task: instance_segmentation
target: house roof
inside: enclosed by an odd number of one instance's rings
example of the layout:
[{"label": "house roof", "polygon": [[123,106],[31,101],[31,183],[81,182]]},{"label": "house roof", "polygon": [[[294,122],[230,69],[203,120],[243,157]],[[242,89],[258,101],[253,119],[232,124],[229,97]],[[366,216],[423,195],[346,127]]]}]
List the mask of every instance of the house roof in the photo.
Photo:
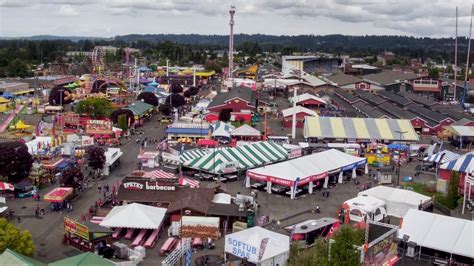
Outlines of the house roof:
[{"label": "house roof", "polygon": [[126,106],[125,109],[128,109],[132,111],[134,115],[138,115],[138,116],[142,115],[154,107],[151,105],[142,101],[135,101],[135,102]]},{"label": "house roof", "polygon": [[226,92],[217,94],[208,106],[208,109],[222,105],[223,105],[228,101],[232,99],[237,98],[247,102],[252,106],[256,106],[256,98],[255,93],[252,89],[245,87],[235,87]]},{"label": "house roof", "polygon": [[474,122],[473,120],[467,118],[463,118],[459,120],[452,124],[450,125],[455,126],[464,126],[469,123]]},{"label": "house roof", "polygon": [[435,122],[439,123],[444,120],[449,118],[449,117],[439,113],[426,108],[418,105],[414,103],[410,103],[412,104],[407,105],[407,109],[411,111],[416,114],[418,114],[422,116],[432,120]]},{"label": "house roof", "polygon": [[[319,102],[323,104],[326,104],[326,100],[325,100],[321,98],[316,96],[309,93],[303,93],[305,94],[297,95],[296,98],[296,102],[298,103],[303,102],[309,100],[313,100]],[[290,101],[293,102],[295,98],[291,96]]]},{"label": "house roof", "polygon": [[391,117],[390,115],[383,112],[378,108],[370,105],[366,103],[361,101],[354,104],[353,105],[355,108],[359,110],[359,112],[363,113],[366,117],[375,118]]},{"label": "house roof", "polygon": [[208,216],[209,215],[216,216],[225,216],[242,217],[246,217],[247,215],[246,211],[239,211],[239,206],[235,204],[212,203],[207,211]]},{"label": "house roof", "polygon": [[24,266],[41,266],[46,265],[46,264],[39,261],[16,252],[7,248],[0,256],[0,265]]},{"label": "house roof", "polygon": [[331,97],[331,101],[335,102],[338,106],[343,108],[344,110],[345,115],[349,117],[361,117],[360,113],[350,104],[348,103],[344,100],[338,97],[339,96],[332,95]]},{"label": "house roof", "polygon": [[370,92],[362,90],[355,90],[354,93],[362,99],[367,102],[370,102],[376,105],[382,104],[382,103],[386,101],[385,99],[378,96]]},{"label": "house roof", "polygon": [[398,94],[393,93],[388,91],[382,90],[376,92],[378,94],[384,98],[389,100],[399,105],[404,106],[405,106],[412,102],[408,99]]},{"label": "house roof", "polygon": [[86,252],[81,254],[51,263],[48,265],[55,266],[85,266],[89,265],[100,266],[106,266],[110,265],[111,266],[116,265],[113,262],[103,258],[95,254],[90,252]]},{"label": "house roof", "polygon": [[410,120],[421,116],[419,116],[407,110],[401,108],[397,106],[390,102],[386,102],[379,105],[379,109],[380,108],[391,114],[397,118],[402,119],[408,119]]},{"label": "house roof", "polygon": [[376,73],[363,76],[363,78],[365,81],[374,83],[378,84],[382,86],[385,86],[393,84],[401,83],[402,81],[415,79],[420,77],[416,74],[412,73],[407,73],[399,71],[394,71],[388,70],[390,71],[383,71],[379,73]]},{"label": "house roof", "polygon": [[446,128],[455,134],[455,135],[465,137],[474,137],[474,127],[470,126],[457,126],[453,125]]},{"label": "house roof", "polygon": [[283,117],[287,117],[293,115],[294,111],[296,114],[301,113],[305,113],[311,116],[317,116],[317,113],[314,111],[298,105],[294,109],[293,107],[286,109],[282,110]]},{"label": "house roof", "polygon": [[442,105],[435,105],[431,107],[431,108],[442,114],[444,114],[454,119],[459,120],[464,118],[468,119],[473,120],[474,118],[471,114],[467,113],[464,112],[460,105],[446,105],[448,106]]},{"label": "house roof", "polygon": [[179,199],[179,200],[172,201],[168,207],[167,213],[172,213],[179,210],[184,209],[190,209],[203,214],[206,214],[210,206],[211,206],[214,195],[214,188],[194,188],[187,191],[187,193],[183,193]]},{"label": "house roof", "polygon": [[333,75],[324,78],[330,83],[333,85],[338,86],[342,86],[359,82],[363,81],[362,79],[353,75],[348,75],[344,73],[340,72]]},{"label": "house roof", "polygon": [[335,92],[336,95],[350,103],[354,103],[361,100],[361,99],[346,91],[340,88],[335,88],[334,92]]},{"label": "house roof", "polygon": [[[401,91],[403,92],[396,93],[403,97],[410,99],[412,101],[425,106],[429,107],[433,106],[437,104],[437,102],[431,99],[412,93],[405,92]],[[407,102],[409,101],[404,100]]]},{"label": "house roof", "polygon": [[315,76],[305,73],[304,73],[302,77],[303,80],[312,86],[317,87],[317,86],[321,86],[327,84],[325,81]]}]

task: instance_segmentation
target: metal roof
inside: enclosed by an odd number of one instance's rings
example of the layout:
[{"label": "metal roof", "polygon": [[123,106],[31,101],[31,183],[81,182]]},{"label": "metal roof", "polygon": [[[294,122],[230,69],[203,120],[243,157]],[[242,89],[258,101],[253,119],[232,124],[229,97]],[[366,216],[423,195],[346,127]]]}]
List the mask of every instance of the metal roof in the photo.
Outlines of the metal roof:
[{"label": "metal roof", "polygon": [[411,80],[416,79],[421,77],[416,74],[412,73],[407,73],[399,71],[382,71],[382,72],[363,76],[363,79],[369,82],[375,83],[384,86],[400,83],[406,80]]},{"label": "metal roof", "polygon": [[411,103],[412,101],[404,97],[394,93],[382,90],[378,91],[377,90],[377,94],[389,100],[402,106],[405,106]]},{"label": "metal roof", "polygon": [[449,119],[449,117],[434,111],[418,105],[414,103],[412,103],[407,106],[407,109],[415,113],[439,123],[444,120]]}]

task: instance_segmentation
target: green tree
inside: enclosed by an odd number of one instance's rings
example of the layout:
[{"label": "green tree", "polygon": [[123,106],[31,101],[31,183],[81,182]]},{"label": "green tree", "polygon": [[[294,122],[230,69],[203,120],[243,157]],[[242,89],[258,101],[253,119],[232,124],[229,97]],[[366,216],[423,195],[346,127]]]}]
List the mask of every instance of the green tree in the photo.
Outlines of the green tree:
[{"label": "green tree", "polygon": [[[346,266],[360,265],[360,253],[353,247],[362,245],[364,240],[364,231],[359,229],[354,229],[348,225],[342,225],[334,234],[332,239],[334,240],[329,251],[330,244],[328,240],[321,238],[316,241],[315,245],[308,249],[300,250],[292,246],[289,265],[294,266],[311,266],[316,265],[331,266],[348,265]],[[330,251],[330,259],[328,257]]]},{"label": "green tree", "polygon": [[8,248],[18,253],[23,254],[27,256],[33,256],[35,249],[35,245],[34,245],[31,233],[27,230],[21,231],[16,227],[5,219],[0,217],[0,253],[3,253],[4,250]]},{"label": "green tree", "polygon": [[103,149],[99,147],[92,147],[94,148],[90,148],[87,152],[87,158],[89,167],[97,171],[98,170],[102,170],[106,161],[105,153],[104,149]]},{"label": "green tree", "polygon": [[121,114],[120,116],[119,114],[117,121],[118,119],[118,123],[117,123],[119,128],[121,128],[124,132],[127,131],[128,127],[127,116],[127,114]]},{"label": "green tree", "polygon": [[100,98],[90,97],[79,102],[76,107],[76,112],[80,114],[85,114],[91,116],[92,118],[109,117],[109,115],[113,112],[113,108],[112,104],[109,100],[104,98]]},{"label": "green tree", "polygon": [[63,171],[62,174],[62,178],[61,182],[65,187],[69,187],[78,188],[80,184],[80,183],[83,179],[83,174],[81,170],[77,167],[70,167]]},{"label": "green tree", "polygon": [[33,162],[32,156],[30,154],[26,145],[16,141],[11,142],[6,142],[0,143],[0,176],[8,177],[8,181],[15,183],[20,181],[24,178],[28,176]]},{"label": "green tree", "polygon": [[428,76],[432,79],[439,79],[439,69],[437,68],[431,68],[430,70],[429,68]]},{"label": "green tree", "polygon": [[449,183],[447,197],[446,195],[447,200],[448,208],[453,209],[455,208],[457,204],[457,200],[459,199],[459,182],[460,180],[459,173],[454,171],[451,173],[451,177]]}]

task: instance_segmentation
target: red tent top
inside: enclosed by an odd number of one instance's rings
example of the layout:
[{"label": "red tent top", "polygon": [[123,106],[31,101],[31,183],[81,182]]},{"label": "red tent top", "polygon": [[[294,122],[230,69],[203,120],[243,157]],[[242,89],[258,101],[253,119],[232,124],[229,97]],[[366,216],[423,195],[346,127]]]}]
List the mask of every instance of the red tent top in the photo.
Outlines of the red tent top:
[{"label": "red tent top", "polygon": [[208,139],[199,139],[197,143],[200,146],[209,146],[214,147],[218,145],[218,142],[214,140]]}]

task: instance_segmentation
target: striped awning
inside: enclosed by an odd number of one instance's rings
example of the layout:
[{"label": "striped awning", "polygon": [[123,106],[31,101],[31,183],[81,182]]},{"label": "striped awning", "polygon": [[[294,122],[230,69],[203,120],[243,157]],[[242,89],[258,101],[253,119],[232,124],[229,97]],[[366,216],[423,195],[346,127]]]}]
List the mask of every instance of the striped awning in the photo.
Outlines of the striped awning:
[{"label": "striped awning", "polygon": [[253,168],[272,163],[284,160],[287,158],[288,152],[281,146],[272,142],[256,142],[251,144],[235,147],[237,148],[218,148],[213,150],[212,152],[201,157],[196,157],[195,159],[184,162],[183,166],[187,167],[215,173],[221,173],[226,164],[235,163],[235,169],[246,169]]},{"label": "striped awning", "polygon": [[471,152],[464,155],[463,155],[457,159],[451,161],[443,164],[439,168],[442,169],[460,172],[466,173],[470,171],[474,171],[474,152]]},{"label": "striped awning", "polygon": [[453,160],[458,159],[461,155],[458,154],[450,151],[448,150],[444,150],[424,158],[424,161],[437,163],[444,163],[449,162]]},{"label": "striped awning", "polygon": [[193,150],[188,150],[183,152],[180,156],[180,159],[181,163],[188,161],[205,156],[205,155],[210,153],[210,151],[205,149],[191,149]]},{"label": "striped awning", "polygon": [[170,179],[177,178],[176,176],[171,173],[166,172],[161,170],[156,170],[149,172],[144,172],[146,173],[142,176],[148,178],[158,178],[156,179],[163,178],[168,178]]},{"label": "striped awning", "polygon": [[198,188],[200,186],[200,182],[196,180],[194,180],[187,178],[180,178],[179,181],[179,185],[182,186],[189,186],[191,188]]},{"label": "striped awning", "polygon": [[9,190],[13,191],[14,190],[14,186],[12,184],[4,182],[0,182],[0,191],[5,190]]},{"label": "striped awning", "polygon": [[415,131],[409,120],[397,119],[385,119],[363,118],[322,117],[305,117],[304,134],[304,138],[322,138],[345,139],[381,140],[419,141],[419,137]]}]

